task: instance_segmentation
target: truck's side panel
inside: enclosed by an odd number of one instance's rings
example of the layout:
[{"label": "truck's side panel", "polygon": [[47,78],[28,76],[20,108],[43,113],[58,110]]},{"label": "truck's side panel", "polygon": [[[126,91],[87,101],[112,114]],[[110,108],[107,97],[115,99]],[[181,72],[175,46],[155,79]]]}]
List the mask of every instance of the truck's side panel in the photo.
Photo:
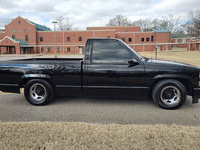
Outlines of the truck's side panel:
[{"label": "truck's side panel", "polygon": [[141,97],[143,92],[144,86],[144,79],[143,77],[144,73],[144,69],[143,65],[139,65],[130,67],[127,66],[129,65],[121,65],[105,64],[107,65],[100,64],[94,65],[96,64],[90,64],[92,65],[88,65],[88,94],[89,96],[93,96],[112,97]]}]

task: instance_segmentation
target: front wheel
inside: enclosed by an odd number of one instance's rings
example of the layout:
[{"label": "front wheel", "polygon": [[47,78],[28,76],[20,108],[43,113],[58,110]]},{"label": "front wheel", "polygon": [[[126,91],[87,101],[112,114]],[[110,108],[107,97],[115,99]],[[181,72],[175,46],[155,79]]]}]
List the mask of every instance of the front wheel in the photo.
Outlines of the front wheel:
[{"label": "front wheel", "polygon": [[51,102],[54,96],[54,91],[52,85],[47,81],[40,79],[34,79],[32,80],[31,80],[27,83],[25,87],[24,94],[28,102],[32,104],[33,105],[45,105]]},{"label": "front wheel", "polygon": [[186,100],[187,95],[186,90],[183,84],[180,82],[176,80],[168,79],[170,80],[164,80],[157,83],[154,87],[152,92],[153,100],[156,104],[162,108],[169,109],[176,109],[182,106]]}]

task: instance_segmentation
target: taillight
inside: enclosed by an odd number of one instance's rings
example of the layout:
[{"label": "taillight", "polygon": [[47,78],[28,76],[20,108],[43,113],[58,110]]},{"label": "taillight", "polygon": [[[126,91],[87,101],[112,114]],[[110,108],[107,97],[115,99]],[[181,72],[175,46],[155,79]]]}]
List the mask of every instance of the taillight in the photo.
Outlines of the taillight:
[{"label": "taillight", "polygon": [[200,87],[200,72],[199,75],[199,82],[198,86]]}]

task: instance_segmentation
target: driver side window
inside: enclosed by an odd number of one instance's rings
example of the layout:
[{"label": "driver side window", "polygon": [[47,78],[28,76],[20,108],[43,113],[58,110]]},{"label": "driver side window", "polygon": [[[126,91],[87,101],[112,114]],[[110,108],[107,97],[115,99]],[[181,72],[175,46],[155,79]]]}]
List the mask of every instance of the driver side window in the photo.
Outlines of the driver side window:
[{"label": "driver side window", "polygon": [[93,41],[92,58],[92,63],[110,63],[127,64],[128,61],[132,58],[128,51],[120,45],[117,41],[107,40],[95,40],[97,41]]}]

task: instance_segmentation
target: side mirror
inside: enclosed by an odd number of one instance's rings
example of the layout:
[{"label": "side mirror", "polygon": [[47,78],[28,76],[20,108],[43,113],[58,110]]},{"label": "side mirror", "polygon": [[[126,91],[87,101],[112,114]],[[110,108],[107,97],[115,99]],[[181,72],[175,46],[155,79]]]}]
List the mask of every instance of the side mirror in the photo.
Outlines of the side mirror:
[{"label": "side mirror", "polygon": [[129,67],[139,65],[139,64],[136,59],[132,59],[128,61],[128,63]]}]

